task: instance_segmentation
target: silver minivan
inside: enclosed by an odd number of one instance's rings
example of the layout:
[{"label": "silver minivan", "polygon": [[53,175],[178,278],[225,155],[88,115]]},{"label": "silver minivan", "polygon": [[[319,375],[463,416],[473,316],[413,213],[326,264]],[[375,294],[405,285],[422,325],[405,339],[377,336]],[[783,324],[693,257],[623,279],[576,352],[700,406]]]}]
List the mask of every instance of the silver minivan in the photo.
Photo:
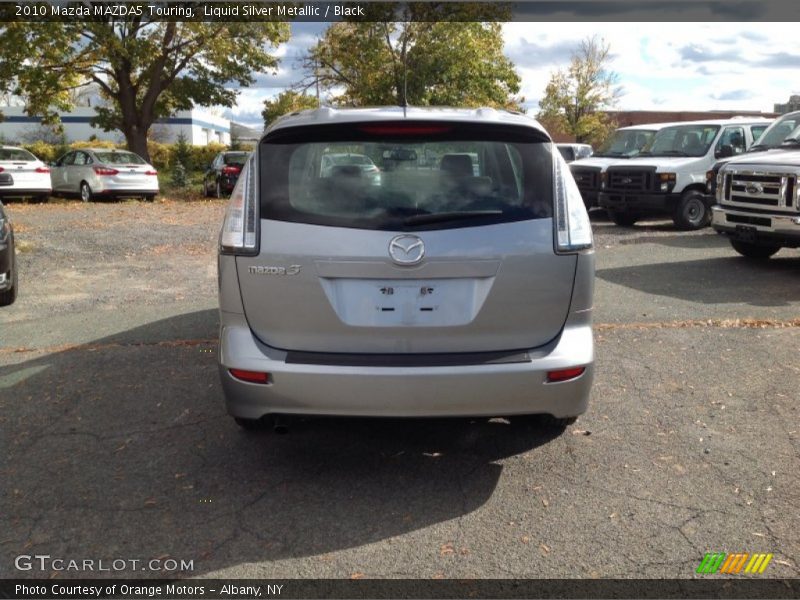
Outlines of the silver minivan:
[{"label": "silver minivan", "polygon": [[[220,236],[219,263],[220,338],[219,366],[228,411],[245,429],[261,425],[264,417],[302,414],[399,417],[547,415],[568,423],[586,410],[593,376],[592,310],[594,265],[591,227],[583,201],[566,164],[544,129],[528,116],[490,109],[321,109],[296,113],[278,120],[266,131],[243,170],[229,203]],[[381,172],[378,180],[348,165],[326,169],[327,155],[366,155]]]}]

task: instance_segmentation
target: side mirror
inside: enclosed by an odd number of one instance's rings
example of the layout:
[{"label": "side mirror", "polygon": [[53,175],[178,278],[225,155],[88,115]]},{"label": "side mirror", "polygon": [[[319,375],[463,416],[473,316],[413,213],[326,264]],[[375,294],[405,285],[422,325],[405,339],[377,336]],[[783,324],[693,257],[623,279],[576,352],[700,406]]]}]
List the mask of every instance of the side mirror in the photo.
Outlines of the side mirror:
[{"label": "side mirror", "polygon": [[730,144],[723,144],[715,153],[715,158],[726,158],[730,157],[734,155],[733,148]]}]

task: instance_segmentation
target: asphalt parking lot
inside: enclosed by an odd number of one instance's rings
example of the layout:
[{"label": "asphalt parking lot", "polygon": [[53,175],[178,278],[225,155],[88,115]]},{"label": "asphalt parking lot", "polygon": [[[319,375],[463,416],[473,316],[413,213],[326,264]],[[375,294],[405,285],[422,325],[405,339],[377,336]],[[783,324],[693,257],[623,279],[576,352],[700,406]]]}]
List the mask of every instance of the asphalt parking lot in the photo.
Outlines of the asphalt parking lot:
[{"label": "asphalt parking lot", "polygon": [[[775,555],[765,575],[798,578],[800,550],[800,355],[800,252],[785,250],[763,265],[740,258],[711,230],[680,234],[665,222],[648,222],[626,231],[594,215],[597,252],[596,307],[597,375],[589,412],[562,433],[531,424],[492,420],[403,420],[309,419],[294,423],[288,436],[243,433],[224,413],[215,362],[216,310],[215,242],[224,204],[218,202],[9,205],[19,246],[20,294],[16,304],[0,311],[0,577],[48,577],[51,572],[16,571],[13,559],[23,553],[65,558],[194,560],[194,569],[180,576],[261,577],[625,577],[690,578],[706,552],[769,552]],[[165,573],[122,571],[117,576],[156,577]],[[60,571],[59,577],[87,575]]]}]

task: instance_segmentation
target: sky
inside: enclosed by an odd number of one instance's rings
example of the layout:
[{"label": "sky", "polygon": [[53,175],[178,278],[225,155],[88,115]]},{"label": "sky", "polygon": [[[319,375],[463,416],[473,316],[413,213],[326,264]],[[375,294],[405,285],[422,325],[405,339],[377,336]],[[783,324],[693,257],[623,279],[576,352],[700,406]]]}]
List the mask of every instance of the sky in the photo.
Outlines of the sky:
[{"label": "sky", "polygon": [[[611,54],[610,68],[618,74],[623,91],[617,107],[621,110],[723,110],[772,111],[774,103],[787,101],[790,94],[800,93],[800,51],[796,23],[743,22],[683,23],[646,23],[516,22],[503,25],[504,52],[515,64],[522,80],[522,91],[527,112],[535,114],[551,72],[568,66],[572,54],[586,37],[596,35],[610,44]],[[223,113],[234,120],[261,127],[263,102],[302,77],[298,59],[327,27],[325,23],[292,23],[292,39],[277,50],[282,65],[276,75],[258,74],[254,85],[242,90],[237,105]]]}]

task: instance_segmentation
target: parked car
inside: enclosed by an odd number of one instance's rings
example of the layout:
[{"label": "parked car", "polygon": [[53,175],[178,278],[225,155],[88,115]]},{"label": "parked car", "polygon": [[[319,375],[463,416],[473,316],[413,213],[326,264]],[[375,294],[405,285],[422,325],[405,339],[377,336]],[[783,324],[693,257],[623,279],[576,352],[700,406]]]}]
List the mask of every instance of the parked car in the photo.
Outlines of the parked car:
[{"label": "parked car", "polygon": [[137,154],[129,151],[103,148],[87,148],[68,152],[52,165],[51,174],[53,194],[60,196],[78,197],[84,202],[108,198],[128,198],[137,197],[152,201],[159,192],[159,186],[156,169]]},{"label": "parked car", "polygon": [[[365,177],[369,179],[374,183],[380,183],[381,177],[381,172],[369,156],[361,154],[349,153],[322,154],[322,164],[320,168],[320,177],[331,177],[338,173],[343,173],[348,171],[348,169],[358,169],[358,177]],[[417,159],[416,154],[413,160]]]},{"label": "parked car", "polygon": [[598,151],[593,153],[591,157],[578,159],[570,164],[571,171],[587,208],[591,208],[597,206],[602,174],[609,165],[623,160],[635,157],[652,139],[659,130],[675,123],[653,124],[630,126],[617,129],[611,137]]},{"label": "parked car", "polygon": [[0,306],[7,306],[13,304],[16,299],[18,290],[18,278],[15,255],[14,234],[13,228],[10,220],[4,210],[2,202],[0,202]]},{"label": "parked car", "polygon": [[47,165],[23,148],[11,146],[0,146],[0,199],[7,198],[32,198],[41,202],[47,201],[51,192],[50,170]]},{"label": "parked car", "polygon": [[578,159],[591,157],[593,154],[593,149],[591,145],[579,143],[557,143],[556,145],[559,151],[566,162],[570,163]]},{"label": "parked car", "polygon": [[750,258],[767,259],[783,248],[800,248],[800,159],[800,151],[775,153],[765,152],[741,158],[723,165],[719,172],[720,181],[717,191],[717,203],[712,209],[712,228],[728,237],[733,248],[740,254]]},{"label": "parked car", "polygon": [[669,215],[679,229],[692,230],[707,226],[711,219],[711,203],[706,195],[706,173],[716,160],[744,152],[772,120],[762,118],[737,117],[732,119],[685,122],[661,129],[637,157],[610,165],[601,176],[601,190],[598,197],[599,206],[606,209],[614,223],[629,227],[644,216]]},{"label": "parked car", "polygon": [[205,195],[220,198],[231,193],[237,181],[242,168],[249,156],[249,152],[231,151],[229,152],[220,152],[214,159],[205,172],[203,178],[203,186]]},{"label": "parked car", "polygon": [[752,152],[767,152],[771,153],[793,151],[800,149],[800,111],[794,111],[783,115],[777,119],[756,139],[754,143],[745,153],[721,159],[715,163],[706,175],[706,184],[708,203],[713,204],[716,194],[716,187],[718,172],[723,165],[734,160],[747,160]]},{"label": "parked car", "polygon": [[[265,415],[309,414],[377,416],[510,416],[542,413],[570,422],[586,410],[592,381],[594,358],[591,320],[594,265],[591,224],[569,169],[544,129],[528,116],[492,110],[396,108],[339,110],[324,108],[282,118],[269,128],[241,173],[222,224],[218,259],[220,316],[219,368],[228,411],[243,428],[257,427]],[[377,185],[354,170],[322,177],[324,153],[368,153],[370,148],[392,148],[390,159],[406,166],[383,172]],[[419,164],[425,149],[442,158],[438,170]],[[474,175],[471,154],[477,155],[479,176]]]}]

